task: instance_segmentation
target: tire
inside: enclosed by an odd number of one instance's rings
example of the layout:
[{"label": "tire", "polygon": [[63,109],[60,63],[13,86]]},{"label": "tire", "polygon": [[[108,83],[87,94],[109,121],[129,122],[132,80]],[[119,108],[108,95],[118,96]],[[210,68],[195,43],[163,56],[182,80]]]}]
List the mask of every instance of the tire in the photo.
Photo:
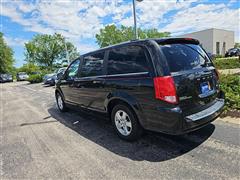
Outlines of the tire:
[{"label": "tire", "polygon": [[57,106],[60,112],[66,112],[67,110],[66,104],[65,104],[63,96],[58,92],[57,92],[55,96],[56,98],[56,100]]},{"label": "tire", "polygon": [[52,79],[49,84],[50,86],[54,86],[55,84],[55,83]]},{"label": "tire", "polygon": [[123,104],[117,104],[113,109],[111,113],[111,119],[114,129],[119,137],[124,140],[129,141],[134,141],[140,138],[143,132],[143,129],[139,123],[137,118],[132,110],[127,106]]}]

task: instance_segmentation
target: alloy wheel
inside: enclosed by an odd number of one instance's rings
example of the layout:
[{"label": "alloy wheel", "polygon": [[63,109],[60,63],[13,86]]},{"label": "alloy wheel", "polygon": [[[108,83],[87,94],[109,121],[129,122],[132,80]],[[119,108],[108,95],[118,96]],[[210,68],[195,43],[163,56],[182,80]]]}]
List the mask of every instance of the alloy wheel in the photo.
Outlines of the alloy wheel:
[{"label": "alloy wheel", "polygon": [[132,129],[132,124],[131,120],[129,116],[126,112],[122,110],[118,110],[115,114],[115,119],[114,117],[116,128],[117,126],[117,130],[124,136],[128,136],[131,133]]}]

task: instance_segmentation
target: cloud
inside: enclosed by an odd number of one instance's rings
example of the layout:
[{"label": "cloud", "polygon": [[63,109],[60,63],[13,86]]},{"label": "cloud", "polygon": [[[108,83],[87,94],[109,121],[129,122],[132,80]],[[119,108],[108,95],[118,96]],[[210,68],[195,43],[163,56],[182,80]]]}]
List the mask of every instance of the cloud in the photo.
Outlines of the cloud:
[{"label": "cloud", "polygon": [[94,50],[98,49],[98,46],[96,45],[91,44],[79,43],[75,43],[75,44],[77,47],[78,51],[82,54],[93,51]]},{"label": "cloud", "polygon": [[178,32],[189,32],[207,29],[210,28],[217,28],[235,31],[235,36],[236,40],[240,41],[239,30],[239,9],[231,9],[227,8],[227,5],[223,4],[217,4],[219,5],[211,4],[200,4],[198,5],[178,12],[174,17],[171,23],[160,29],[163,31],[168,31],[173,33],[173,35],[177,35],[181,34]]},{"label": "cloud", "polygon": [[[3,1],[1,15],[8,17],[13,21],[21,25],[25,31],[30,31],[45,34],[52,34],[56,32],[60,33],[69,38],[81,49],[90,49],[96,47],[92,43],[80,44],[83,40],[95,38],[95,34],[105,25],[111,23],[118,25],[133,26],[132,7],[132,1],[118,0],[85,0],[77,1],[73,0],[57,1],[52,1],[38,0],[29,2],[23,1]],[[239,40],[239,29],[238,25],[239,13],[239,9],[232,9],[228,6],[235,2],[230,0],[228,4],[215,4],[211,0],[210,3],[204,4],[204,1],[200,2],[196,0],[144,0],[144,1],[136,3],[138,24],[142,28],[156,28],[162,31],[168,31],[173,33],[173,35],[195,31],[213,27],[226,29],[235,31],[236,36]],[[104,21],[108,18],[107,22]]]},{"label": "cloud", "polygon": [[160,28],[158,27],[162,24],[161,23],[166,21],[164,16],[168,13],[172,11],[177,11],[186,8],[190,7],[192,3],[196,1],[197,0],[190,0],[186,1],[182,0],[177,1],[173,0],[164,0],[166,1],[160,0],[144,0],[144,1],[137,3],[138,17],[141,27],[146,28]]},{"label": "cloud", "polygon": [[[115,3],[111,1],[97,1],[91,0],[93,1],[36,1],[36,4],[30,4],[22,3],[18,1],[8,2],[2,2],[3,10],[0,15],[9,17],[12,21],[20,24],[24,26],[26,30],[35,32],[40,33],[47,33],[46,30],[49,30],[49,35],[56,31],[67,31],[69,36],[83,36],[87,38],[91,37],[92,39],[95,35],[103,25],[103,18],[108,15],[112,15],[113,18],[118,17],[122,18],[125,13],[132,10],[130,5],[120,5],[120,7],[117,7],[118,3],[122,3],[122,1],[116,1]],[[124,7],[129,6],[129,10]]]},{"label": "cloud", "polygon": [[25,44],[28,40],[21,38],[16,38],[8,37],[4,36],[4,39],[9,46],[24,46],[24,42]]},{"label": "cloud", "polygon": [[228,4],[231,5],[239,1],[237,0],[230,0]]}]

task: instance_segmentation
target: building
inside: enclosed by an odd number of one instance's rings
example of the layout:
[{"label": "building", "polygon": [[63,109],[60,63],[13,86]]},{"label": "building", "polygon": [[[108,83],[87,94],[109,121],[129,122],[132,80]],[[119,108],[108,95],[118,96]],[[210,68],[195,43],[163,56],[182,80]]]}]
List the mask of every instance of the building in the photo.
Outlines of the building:
[{"label": "building", "polygon": [[206,51],[216,55],[224,55],[227,50],[234,47],[234,42],[235,44],[234,37],[234,31],[230,31],[221,29],[217,29],[213,28],[212,29],[208,29],[200,31],[182,35],[177,37],[186,37],[198,39]]}]

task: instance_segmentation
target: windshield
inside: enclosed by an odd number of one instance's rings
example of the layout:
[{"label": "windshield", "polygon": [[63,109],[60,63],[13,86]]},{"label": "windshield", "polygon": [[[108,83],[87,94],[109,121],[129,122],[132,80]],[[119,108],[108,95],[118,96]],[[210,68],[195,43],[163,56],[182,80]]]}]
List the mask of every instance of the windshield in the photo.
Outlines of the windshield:
[{"label": "windshield", "polygon": [[41,74],[39,72],[33,72],[31,73],[32,75]]},{"label": "windshield", "polygon": [[21,75],[26,75],[26,73],[24,72],[21,72],[17,74]]},{"label": "windshield", "polygon": [[204,50],[198,45],[192,44],[168,44],[164,45],[161,45],[161,48],[166,58],[171,72],[175,72],[187,70],[204,67],[204,66],[208,66],[212,65],[211,62],[208,57]]},{"label": "windshield", "polygon": [[233,51],[233,53],[237,52],[237,49],[230,49],[229,52],[232,53]]}]

